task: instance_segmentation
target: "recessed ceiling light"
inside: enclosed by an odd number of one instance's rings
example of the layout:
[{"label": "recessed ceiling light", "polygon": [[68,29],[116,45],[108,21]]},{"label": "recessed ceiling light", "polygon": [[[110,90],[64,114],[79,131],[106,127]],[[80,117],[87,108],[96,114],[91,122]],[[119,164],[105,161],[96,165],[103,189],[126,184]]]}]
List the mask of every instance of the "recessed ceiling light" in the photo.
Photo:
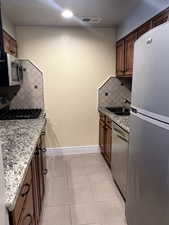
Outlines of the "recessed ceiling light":
[{"label": "recessed ceiling light", "polygon": [[64,10],[62,13],[62,16],[67,19],[69,19],[73,17],[74,15],[72,11],[67,9],[68,10]]}]

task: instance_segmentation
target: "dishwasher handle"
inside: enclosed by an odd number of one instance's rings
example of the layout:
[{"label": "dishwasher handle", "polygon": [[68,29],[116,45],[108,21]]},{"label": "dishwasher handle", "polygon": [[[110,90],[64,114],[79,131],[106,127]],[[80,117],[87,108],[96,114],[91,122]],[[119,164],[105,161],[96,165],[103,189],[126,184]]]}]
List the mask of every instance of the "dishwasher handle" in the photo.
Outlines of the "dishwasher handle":
[{"label": "dishwasher handle", "polygon": [[[126,142],[128,142],[128,135],[126,134],[125,136],[125,133],[115,127],[113,127],[113,128],[115,132],[118,137]],[[127,136],[127,137],[126,138],[126,136]]]}]

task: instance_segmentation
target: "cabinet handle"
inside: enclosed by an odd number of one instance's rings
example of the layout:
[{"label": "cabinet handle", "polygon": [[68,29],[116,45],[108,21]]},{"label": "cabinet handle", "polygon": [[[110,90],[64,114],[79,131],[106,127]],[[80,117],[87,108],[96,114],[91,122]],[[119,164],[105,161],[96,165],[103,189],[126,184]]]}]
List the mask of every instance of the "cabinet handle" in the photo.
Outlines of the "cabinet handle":
[{"label": "cabinet handle", "polygon": [[28,225],[32,225],[33,224],[33,220],[32,215],[29,214],[25,216],[23,220],[23,223],[26,219],[30,218],[30,221]]},{"label": "cabinet handle", "polygon": [[24,184],[22,188],[22,189],[26,188],[26,191],[22,192],[21,195],[23,197],[27,195],[29,193],[30,189],[30,184]]},{"label": "cabinet handle", "polygon": [[43,175],[47,175],[48,171],[48,169],[44,169],[43,171]]},{"label": "cabinet handle", "polygon": [[39,155],[39,151],[37,149],[34,154],[37,155]]},{"label": "cabinet handle", "polygon": [[45,149],[44,147],[42,150],[43,153],[46,153],[47,151],[46,147]]}]

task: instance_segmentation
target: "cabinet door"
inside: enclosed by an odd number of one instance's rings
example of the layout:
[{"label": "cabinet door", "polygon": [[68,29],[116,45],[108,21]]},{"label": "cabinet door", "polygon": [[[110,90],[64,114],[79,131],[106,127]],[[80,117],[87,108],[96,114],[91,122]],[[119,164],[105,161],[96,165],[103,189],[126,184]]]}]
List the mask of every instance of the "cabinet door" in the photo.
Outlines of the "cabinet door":
[{"label": "cabinet door", "polygon": [[30,194],[32,187],[32,171],[30,166],[27,173],[27,174],[25,178],[19,194],[17,198],[16,204],[14,209],[11,214],[11,223],[14,224],[18,224],[20,218],[22,213],[22,211],[29,195],[32,195]]},{"label": "cabinet door", "polygon": [[3,46],[3,37],[2,24],[2,19],[1,10],[2,12],[1,7],[1,1],[0,3],[0,59],[3,59],[4,55]]},{"label": "cabinet door", "polygon": [[117,42],[116,47],[116,75],[118,76],[122,76],[124,74],[125,70],[125,44],[124,40],[120,40],[122,41]]},{"label": "cabinet door", "polygon": [[101,120],[100,119],[99,126],[99,143],[102,155],[103,153],[104,155],[105,147],[105,125],[103,121]]},{"label": "cabinet door", "polygon": [[40,203],[41,201],[40,207],[40,211],[41,209],[42,203],[44,195],[44,185],[43,176],[43,172],[42,157],[42,152],[41,147],[38,147],[38,172],[39,182],[40,196]]},{"label": "cabinet door", "polygon": [[35,155],[35,169],[36,175],[37,181],[36,179],[37,185],[37,198],[38,196],[37,202],[38,200],[39,215],[40,215],[42,207],[43,191],[43,186],[42,171],[42,158],[40,146],[40,140],[36,148]]},{"label": "cabinet door", "polygon": [[10,51],[11,55],[15,56],[16,58],[17,56],[17,44],[16,39],[15,41],[12,37],[11,39],[10,46]]},{"label": "cabinet door", "polygon": [[35,225],[34,214],[33,196],[32,191],[32,185],[31,188],[26,200],[26,202],[23,210],[21,216],[19,223],[19,225]]},{"label": "cabinet door", "polygon": [[35,155],[32,160],[32,168],[33,184],[33,191],[34,203],[35,217],[35,221],[36,225],[38,225],[40,220],[40,198],[39,183],[38,173],[37,169],[38,171],[37,158],[37,152],[35,152]]},{"label": "cabinet door", "polygon": [[162,14],[157,16],[152,19],[152,27],[155,27],[164,23],[168,21],[169,17],[169,12],[165,12],[167,13],[162,13]]},{"label": "cabinet door", "polygon": [[16,57],[17,55],[17,44],[16,40],[7,33],[8,32],[3,31],[3,35],[4,47],[5,52],[12,55]]},{"label": "cabinet door", "polygon": [[109,166],[111,167],[111,155],[112,141],[112,130],[111,128],[106,126],[105,131],[105,157]]},{"label": "cabinet door", "polygon": [[5,32],[3,32],[3,36],[4,48],[5,52],[8,53],[10,52],[10,39],[9,35]]},{"label": "cabinet door", "polygon": [[133,64],[134,48],[134,44],[137,38],[137,34],[138,33],[134,32],[132,33],[125,38],[125,75],[130,76],[132,76],[133,72]]},{"label": "cabinet door", "polygon": [[137,38],[138,38],[144,34],[145,33],[149,31],[152,27],[152,23],[153,22],[149,21],[148,22],[139,27],[137,31]]},{"label": "cabinet door", "polygon": [[40,167],[41,173],[41,181],[42,183],[41,182],[42,187],[41,200],[43,200],[45,192],[46,177],[48,170],[47,171],[46,155],[46,150],[45,135],[45,131],[43,131],[40,138],[40,142],[41,146],[40,146],[41,164],[41,169]]}]

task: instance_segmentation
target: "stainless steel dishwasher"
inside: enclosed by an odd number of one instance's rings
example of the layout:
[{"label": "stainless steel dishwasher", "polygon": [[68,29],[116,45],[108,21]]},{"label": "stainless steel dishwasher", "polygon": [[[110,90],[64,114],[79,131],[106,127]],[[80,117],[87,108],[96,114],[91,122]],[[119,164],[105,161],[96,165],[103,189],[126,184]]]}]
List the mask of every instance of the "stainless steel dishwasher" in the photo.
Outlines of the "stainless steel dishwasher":
[{"label": "stainless steel dishwasher", "polygon": [[112,148],[111,161],[111,165],[112,175],[122,194],[124,198],[126,198],[126,194],[127,178],[127,173],[128,157],[129,145],[128,147],[129,138],[129,134],[126,132],[124,130],[114,123],[113,122],[112,133]]}]

